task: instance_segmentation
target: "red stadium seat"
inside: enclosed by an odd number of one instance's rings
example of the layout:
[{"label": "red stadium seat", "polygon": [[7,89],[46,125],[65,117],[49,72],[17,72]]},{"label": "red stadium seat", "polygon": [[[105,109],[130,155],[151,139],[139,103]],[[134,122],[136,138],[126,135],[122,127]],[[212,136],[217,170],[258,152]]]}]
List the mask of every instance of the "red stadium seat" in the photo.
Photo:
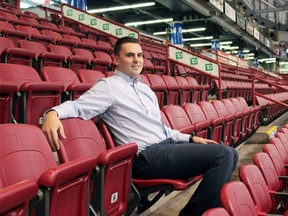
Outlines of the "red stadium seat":
[{"label": "red stadium seat", "polygon": [[45,35],[50,36],[52,39],[53,37],[53,42],[57,44],[65,47],[70,48],[76,47],[77,43],[78,42],[68,39],[64,39],[60,33],[50,30],[43,29],[45,30],[41,30],[41,33]]},{"label": "red stadium seat", "polygon": [[167,105],[162,108],[162,110],[163,112],[167,118],[170,124],[171,128],[181,131],[183,133],[190,134],[194,134],[194,130],[195,128],[193,124],[191,124],[190,120],[184,109],[181,106],[177,105]]},{"label": "red stadium seat", "polygon": [[211,139],[211,131],[210,124],[210,120],[206,119],[206,118],[201,108],[198,104],[192,103],[187,103],[183,104],[183,107],[186,112],[188,117],[189,117],[191,124],[193,124],[195,128],[194,129],[195,135],[200,137],[207,138]]},{"label": "red stadium seat", "polygon": [[225,125],[224,127],[225,121],[225,117],[220,117],[217,113],[213,105],[209,102],[205,101],[202,101],[198,103],[202,110],[206,118],[206,119],[210,120],[210,124],[212,129],[212,132],[211,139],[219,143],[223,143],[224,139]]},{"label": "red stadium seat", "polygon": [[[284,214],[283,210],[276,210],[281,207],[279,206],[278,206],[280,201],[275,201],[276,198],[277,200],[277,194],[274,192],[270,192],[268,188],[264,178],[261,172],[257,166],[255,165],[242,165],[239,170],[239,176],[241,181],[245,184],[249,191],[255,204],[256,204],[257,208],[260,212],[273,213],[279,213]],[[285,196],[283,193],[282,195],[283,199]],[[288,194],[286,194],[286,197],[288,197]]]},{"label": "red stadium seat", "polygon": [[159,106],[161,108],[166,104],[167,92],[167,88],[166,84],[163,79],[160,75],[152,74],[147,74],[147,76],[146,76],[148,79],[149,80],[151,89],[153,90],[156,95],[158,100]]},{"label": "red stadium seat", "polygon": [[201,215],[203,216],[230,216],[227,211],[223,208],[221,207],[216,207],[218,208],[213,208],[206,211]]},{"label": "red stadium seat", "polygon": [[76,55],[73,55],[72,51],[68,48],[60,45],[49,44],[48,49],[53,53],[54,53],[65,56],[67,58],[65,59],[67,62],[67,67],[71,69],[76,72],[81,69],[86,69],[89,62],[89,60],[88,58]]},{"label": "red stadium seat", "polygon": [[95,57],[96,58],[95,63],[94,70],[98,70],[103,72],[104,73],[113,69],[112,66],[112,59],[111,57],[108,53],[100,51],[95,51],[93,54]]},{"label": "red stadium seat", "polygon": [[27,65],[31,66],[32,65],[32,61],[35,56],[35,53],[32,51],[28,49],[24,48],[20,48],[16,47],[11,39],[7,38],[0,37],[0,57],[3,61],[3,63],[19,64],[23,65]]},{"label": "red stadium seat", "polygon": [[245,185],[241,182],[234,181],[232,182],[225,183],[220,192],[221,202],[222,206],[224,207],[229,214],[229,215],[238,216],[258,216],[260,212],[258,212],[251,196],[248,190]]},{"label": "red stadium seat", "polygon": [[0,21],[0,31],[1,35],[7,38],[10,38],[13,42],[16,48],[18,45],[18,40],[23,39],[27,39],[29,37],[28,33],[22,31],[16,30],[12,24],[4,21]]},{"label": "red stadium seat", "polygon": [[66,68],[54,67],[43,67],[41,73],[43,77],[43,80],[51,82],[58,83],[64,86],[66,91],[70,92],[69,93],[69,100],[74,100],[79,97],[85,92],[90,89],[92,85],[88,83],[81,83],[76,73],[70,69]]},{"label": "red stadium seat", "polygon": [[43,193],[43,203],[44,207],[37,210],[38,215],[65,215],[76,216],[88,214],[88,202],[87,195],[89,188],[90,173],[95,168],[97,159],[94,157],[87,157],[71,161],[64,164],[58,165],[45,136],[41,130],[36,126],[24,124],[0,124],[1,150],[0,154],[1,162],[1,168],[0,179],[5,180],[1,182],[5,187],[27,179],[36,180]]},{"label": "red stadium seat", "polygon": [[216,112],[217,112],[219,117],[225,117],[225,123],[224,140],[224,144],[229,146],[234,144],[233,135],[234,128],[235,114],[229,114],[224,104],[221,100],[214,100],[211,102],[215,108]]},{"label": "red stadium seat", "polygon": [[194,103],[198,103],[200,101],[207,101],[208,97],[208,93],[209,87],[208,85],[199,85],[196,80],[195,78],[191,77],[186,77],[187,80],[193,90],[192,97],[192,102]]},{"label": "red stadium seat", "polygon": [[127,210],[128,199],[130,191],[131,177],[132,160],[137,150],[137,145],[134,143],[126,144],[113,149],[107,150],[102,138],[95,124],[90,120],[83,120],[76,118],[72,118],[61,120],[64,127],[65,133],[67,138],[62,140],[62,144],[61,148],[58,152],[60,162],[63,163],[87,156],[93,157],[97,158],[97,163],[101,173],[96,174],[94,184],[92,183],[94,187],[92,199],[92,205],[95,209],[98,212],[102,215],[123,215]]},{"label": "red stadium seat", "polygon": [[38,72],[40,75],[42,67],[47,66],[63,67],[62,66],[66,58],[65,57],[65,56],[60,54],[49,52],[47,50],[45,46],[41,43],[32,41],[24,40],[19,40],[18,43],[19,43],[19,47],[27,49],[32,51],[35,53],[35,57],[34,61],[33,66]]},{"label": "red stadium seat", "polygon": [[177,76],[175,76],[176,81],[177,81],[180,86],[181,90],[181,100],[180,98],[181,103],[180,105],[185,103],[189,103],[192,102],[192,94],[193,90],[185,77]]},{"label": "red stadium seat", "polygon": [[[59,105],[60,101],[60,96],[64,89],[64,86],[56,83],[50,83],[42,81],[36,71],[31,67],[23,65],[9,64],[0,64],[1,69],[0,72],[0,82],[2,83],[15,84],[20,93],[20,98],[12,105],[15,107],[14,116],[16,121],[20,123],[26,123],[35,125],[40,126],[42,123],[42,117],[44,112],[54,106]],[[37,109],[34,108],[36,103]]]},{"label": "red stadium seat", "polygon": [[47,48],[49,44],[53,42],[54,39],[51,36],[42,34],[41,33],[38,29],[28,26],[24,26],[18,25],[17,24],[16,29],[20,31],[25,32],[27,33],[30,40],[36,41],[41,43]]},{"label": "red stadium seat", "polygon": [[167,93],[167,100],[166,104],[170,105],[168,104],[180,105],[180,100],[181,88],[180,86],[174,77],[167,75],[162,75],[162,77],[166,85]]}]

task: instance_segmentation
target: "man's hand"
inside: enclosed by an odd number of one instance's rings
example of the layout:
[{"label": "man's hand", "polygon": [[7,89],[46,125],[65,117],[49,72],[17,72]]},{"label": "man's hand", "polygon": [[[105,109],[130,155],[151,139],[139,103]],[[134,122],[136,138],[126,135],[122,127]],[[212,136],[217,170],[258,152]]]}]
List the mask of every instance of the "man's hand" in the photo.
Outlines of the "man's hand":
[{"label": "man's hand", "polygon": [[193,142],[195,143],[204,144],[208,144],[213,143],[214,144],[218,144],[216,141],[200,137],[194,136],[193,137]]},{"label": "man's hand", "polygon": [[53,151],[56,151],[60,149],[60,137],[62,138],[66,138],[64,131],[63,126],[60,120],[59,120],[57,112],[53,110],[51,110],[45,115],[44,122],[42,127],[42,131],[43,131]]}]

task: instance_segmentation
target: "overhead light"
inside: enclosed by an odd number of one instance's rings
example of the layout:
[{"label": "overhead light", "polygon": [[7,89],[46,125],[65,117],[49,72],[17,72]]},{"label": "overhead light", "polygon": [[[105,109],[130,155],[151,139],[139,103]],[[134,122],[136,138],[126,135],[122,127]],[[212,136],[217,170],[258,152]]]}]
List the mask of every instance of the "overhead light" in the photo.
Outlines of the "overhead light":
[{"label": "overhead light", "polygon": [[202,28],[198,28],[186,29],[182,29],[182,33],[191,32],[195,32],[204,31],[207,29],[203,27]]},{"label": "overhead light", "polygon": [[259,62],[268,61],[273,61],[271,60],[275,61],[274,60],[276,61],[276,58],[266,58],[262,59],[259,59]]},{"label": "overhead light", "polygon": [[168,18],[166,19],[160,19],[156,20],[142,21],[136,22],[126,23],[123,25],[128,26],[135,26],[147,24],[152,24],[165,22],[169,22],[173,21],[173,18]]},{"label": "overhead light", "polygon": [[280,62],[279,65],[287,65],[288,63],[288,62]]},{"label": "overhead light", "polygon": [[232,41],[224,41],[219,43],[221,44],[219,45],[229,45],[233,43]]},{"label": "overhead light", "polygon": [[275,63],[277,61],[275,60],[268,60],[270,61],[266,61],[264,62],[268,64],[271,63]]},{"label": "overhead light", "polygon": [[145,3],[142,3],[130,5],[117,6],[108,8],[104,8],[98,9],[87,10],[88,13],[101,13],[110,11],[114,11],[130,9],[144,7],[150,6],[154,6],[155,4],[155,2],[149,2]]},{"label": "overhead light", "polygon": [[239,46],[222,46],[221,49],[227,49],[232,50],[239,49]]},{"label": "overhead light", "polygon": [[254,56],[254,53],[246,53],[245,56]]},{"label": "overhead light", "polygon": [[207,36],[205,37],[190,38],[183,38],[183,41],[190,41],[205,40],[209,40],[213,39],[213,36]]},{"label": "overhead light", "polygon": [[244,57],[245,60],[255,59],[253,58],[255,57],[250,56],[252,57]]},{"label": "overhead light", "polygon": [[164,35],[169,33],[165,31],[164,31],[162,32],[154,32],[153,35]]},{"label": "overhead light", "polygon": [[198,47],[211,46],[211,43],[199,43],[197,44],[192,44],[189,46],[194,47]]},{"label": "overhead light", "polygon": [[[185,32],[193,32],[204,31],[207,29],[205,28],[194,28],[190,29],[182,29],[182,33]],[[153,35],[164,35],[169,34],[171,33],[167,31],[163,31],[161,32],[154,32]]]}]

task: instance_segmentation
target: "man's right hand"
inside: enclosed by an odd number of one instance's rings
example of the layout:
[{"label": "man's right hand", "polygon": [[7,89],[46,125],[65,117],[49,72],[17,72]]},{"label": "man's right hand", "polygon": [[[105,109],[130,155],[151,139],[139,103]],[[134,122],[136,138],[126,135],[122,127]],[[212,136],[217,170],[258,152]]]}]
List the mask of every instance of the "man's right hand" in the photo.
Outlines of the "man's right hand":
[{"label": "man's right hand", "polygon": [[51,110],[45,115],[44,122],[42,127],[42,131],[43,131],[53,151],[56,151],[60,149],[60,137],[62,138],[66,138],[64,131],[63,126],[60,120],[56,111],[55,110]]}]

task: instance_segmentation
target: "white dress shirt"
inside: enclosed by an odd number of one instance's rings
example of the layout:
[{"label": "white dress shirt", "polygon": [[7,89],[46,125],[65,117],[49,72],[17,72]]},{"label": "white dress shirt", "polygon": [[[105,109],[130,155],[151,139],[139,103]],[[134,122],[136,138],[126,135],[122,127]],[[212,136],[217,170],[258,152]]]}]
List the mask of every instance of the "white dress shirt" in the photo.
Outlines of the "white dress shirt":
[{"label": "white dress shirt", "polygon": [[158,143],[166,139],[171,138],[176,141],[189,141],[190,135],[181,133],[178,131],[165,126],[162,122],[156,95],[147,85],[139,81],[139,78],[133,79],[119,71],[115,71],[114,76],[101,79],[89,90],[76,100],[72,101],[67,101],[58,106],[51,108],[56,110],[60,119],[66,118],[77,117],[87,120],[99,115],[109,127],[114,136],[116,141],[119,145],[131,142],[137,143],[138,147],[138,153],[145,149],[152,144]]}]

